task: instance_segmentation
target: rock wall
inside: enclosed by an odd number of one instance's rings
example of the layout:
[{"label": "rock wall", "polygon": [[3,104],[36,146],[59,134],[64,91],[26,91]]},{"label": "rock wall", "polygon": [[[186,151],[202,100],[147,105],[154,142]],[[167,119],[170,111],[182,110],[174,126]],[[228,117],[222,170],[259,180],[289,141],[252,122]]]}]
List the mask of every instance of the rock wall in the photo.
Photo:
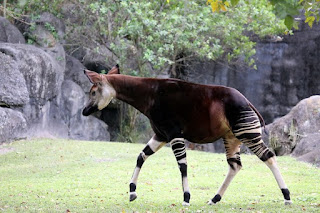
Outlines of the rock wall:
[{"label": "rock wall", "polygon": [[[66,55],[62,45],[52,35],[50,31],[43,27],[36,28],[37,30],[31,32],[39,36],[38,44],[32,45],[27,45],[18,29],[5,19],[0,18],[0,28],[4,29],[0,33],[0,143],[27,137],[49,137],[66,138],[88,140],[109,140],[110,136],[107,125],[100,120],[94,117],[85,117],[81,116],[81,112],[85,104],[87,97],[85,93],[89,91],[90,84],[83,73],[84,66],[77,60],[70,56]],[[49,14],[43,14],[38,22],[41,27],[45,21],[53,25],[57,25],[58,35],[63,37],[63,29],[62,22]]]}]

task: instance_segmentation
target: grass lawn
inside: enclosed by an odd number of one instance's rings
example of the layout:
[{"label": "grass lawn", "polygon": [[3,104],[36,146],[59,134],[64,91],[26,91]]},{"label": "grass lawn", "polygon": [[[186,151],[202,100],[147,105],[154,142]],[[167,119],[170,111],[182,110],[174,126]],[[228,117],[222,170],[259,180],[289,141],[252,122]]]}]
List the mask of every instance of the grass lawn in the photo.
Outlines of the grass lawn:
[{"label": "grass lawn", "polygon": [[292,199],[294,203],[290,206],[284,206],[282,195],[270,170],[256,156],[242,155],[243,168],[234,179],[221,201],[218,205],[209,206],[205,203],[213,197],[223,180],[228,169],[224,154],[215,154],[188,150],[188,171],[191,194],[191,206],[186,208],[181,205],[183,197],[180,174],[175,158],[170,148],[164,147],[145,162],[139,177],[137,188],[138,199],[133,202],[129,202],[128,185],[136,163],[136,158],[145,145],[141,144],[112,143],[60,140],[38,139],[40,140],[20,141],[0,146],[0,212],[320,212],[320,169],[304,163],[299,162],[290,157],[278,157],[279,167],[290,190]]}]

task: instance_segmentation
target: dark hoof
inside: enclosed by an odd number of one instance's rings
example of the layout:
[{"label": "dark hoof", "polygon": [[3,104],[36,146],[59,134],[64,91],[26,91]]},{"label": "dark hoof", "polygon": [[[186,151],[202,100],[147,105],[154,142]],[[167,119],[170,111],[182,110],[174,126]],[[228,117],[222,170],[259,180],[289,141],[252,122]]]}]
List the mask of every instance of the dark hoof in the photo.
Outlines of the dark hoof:
[{"label": "dark hoof", "polygon": [[130,199],[129,197],[130,202],[134,201],[137,197],[137,196],[136,192],[130,192]]},{"label": "dark hoof", "polygon": [[208,202],[209,205],[215,204],[221,200],[221,196],[218,194],[216,194],[215,197]]}]

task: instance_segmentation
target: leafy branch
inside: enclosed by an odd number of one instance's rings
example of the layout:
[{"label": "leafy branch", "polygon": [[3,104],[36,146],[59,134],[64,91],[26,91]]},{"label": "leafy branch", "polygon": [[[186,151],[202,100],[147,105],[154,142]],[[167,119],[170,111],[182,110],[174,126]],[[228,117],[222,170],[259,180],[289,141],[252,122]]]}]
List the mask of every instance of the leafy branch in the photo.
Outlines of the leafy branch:
[{"label": "leafy branch", "polygon": [[[266,3],[273,6],[274,13],[281,19],[283,20],[287,28],[287,30],[291,30],[293,28],[298,28],[298,22],[293,18],[300,15],[300,11],[304,11],[305,21],[312,29],[314,22],[318,23],[320,19],[320,0],[298,0],[300,1],[294,0],[271,0]],[[230,2],[226,0],[207,0],[207,4],[211,6],[213,12],[224,12],[231,7],[237,6],[240,1],[238,0],[230,0]],[[252,4],[253,1],[243,0],[244,4]]]}]

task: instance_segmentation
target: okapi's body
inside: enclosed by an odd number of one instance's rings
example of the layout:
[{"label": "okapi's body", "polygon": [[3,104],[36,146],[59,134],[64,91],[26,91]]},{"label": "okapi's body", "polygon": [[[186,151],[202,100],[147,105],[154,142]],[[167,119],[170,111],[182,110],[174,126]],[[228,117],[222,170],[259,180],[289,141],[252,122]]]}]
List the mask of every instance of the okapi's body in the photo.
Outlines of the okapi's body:
[{"label": "okapi's body", "polygon": [[286,205],[291,203],[288,189],[283,180],[276,163],[274,155],[265,145],[261,138],[261,123],[263,119],[257,111],[252,105],[241,93],[230,87],[201,85],[172,79],[139,78],[118,74],[118,67],[114,67],[107,75],[103,75],[88,71],[86,73],[91,82],[95,84],[92,88],[89,103],[82,113],[88,115],[95,111],[100,110],[107,106],[112,98],[114,97],[131,105],[148,117],[155,134],[138,157],[137,161],[137,165],[130,184],[130,202],[136,199],[136,189],[137,179],[141,168],[145,160],[151,155],[167,143],[171,143],[171,145],[181,171],[184,195],[184,205],[189,205],[190,195],[187,178],[187,164],[184,140],[186,139],[195,143],[210,143],[215,141],[220,138],[224,139],[229,170],[228,174],[224,182],[213,199],[209,201],[209,204],[215,203],[219,201],[233,178],[241,168],[240,153],[240,144],[243,143],[249,147],[259,158],[267,164],[273,173],[284,196]]}]

